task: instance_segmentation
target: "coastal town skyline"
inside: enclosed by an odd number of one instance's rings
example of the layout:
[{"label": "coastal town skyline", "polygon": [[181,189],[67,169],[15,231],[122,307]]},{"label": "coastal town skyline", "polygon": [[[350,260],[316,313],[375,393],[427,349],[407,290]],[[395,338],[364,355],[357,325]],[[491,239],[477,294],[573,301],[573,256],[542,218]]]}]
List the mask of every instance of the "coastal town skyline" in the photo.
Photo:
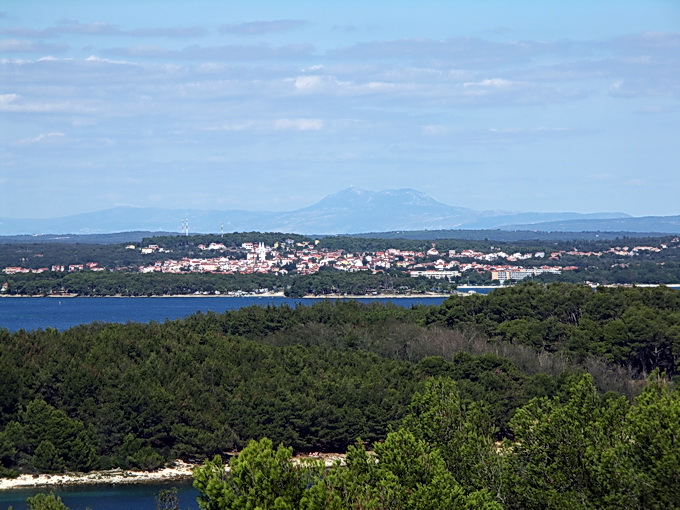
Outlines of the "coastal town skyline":
[{"label": "coastal town skyline", "polygon": [[350,185],[372,190],[415,188],[444,203],[480,210],[571,211],[582,213],[617,210],[636,216],[680,214],[674,196],[679,189],[680,133],[680,4],[671,0],[550,3],[490,1],[476,4],[442,1],[317,4],[307,1],[238,3],[209,0],[196,3],[123,0],[112,5],[75,0],[65,3],[28,0],[3,6],[0,21],[0,218],[48,218],[101,210],[117,206],[288,211],[303,207]]},{"label": "coastal town skyline", "polygon": [[[578,249],[549,251],[537,250],[506,252],[504,248],[491,246],[486,250],[468,249],[437,249],[437,242],[432,242],[429,250],[405,250],[392,247],[378,250],[359,250],[319,247],[319,240],[296,241],[289,239],[269,245],[262,241],[241,243],[238,247],[216,241],[196,245],[200,255],[176,257],[171,250],[157,244],[131,243],[124,248],[146,255],[156,254],[163,257],[147,264],[105,267],[98,262],[74,264],[65,260],[47,267],[8,266],[0,269],[6,275],[76,272],[83,271],[182,274],[196,273],[243,275],[266,274],[284,276],[289,274],[312,275],[328,269],[350,273],[365,272],[374,274],[397,270],[415,278],[422,277],[432,280],[457,280],[475,273],[502,284],[509,280],[518,281],[548,273],[559,275],[564,271],[574,271],[580,267],[560,262],[565,258],[569,260],[595,258],[611,255],[624,259],[634,260],[642,254],[659,253],[680,242],[680,238],[675,237],[670,241],[651,240],[647,244],[614,246],[598,251],[585,251]],[[9,286],[5,283],[0,293],[6,292]]]}]

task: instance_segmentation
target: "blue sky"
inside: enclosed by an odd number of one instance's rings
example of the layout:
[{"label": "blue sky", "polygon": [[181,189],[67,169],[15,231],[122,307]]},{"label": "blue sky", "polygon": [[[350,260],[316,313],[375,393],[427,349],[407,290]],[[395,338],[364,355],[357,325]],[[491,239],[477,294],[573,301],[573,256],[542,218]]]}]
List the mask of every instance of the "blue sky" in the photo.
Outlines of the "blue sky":
[{"label": "blue sky", "polygon": [[483,210],[534,211],[618,211],[638,215],[680,215],[680,4],[677,0],[613,1],[348,1],[338,2],[126,1],[109,2],[10,0],[0,8],[0,217],[51,217],[103,209],[120,205],[213,209],[294,210],[352,185],[372,190],[414,188],[448,204]]}]

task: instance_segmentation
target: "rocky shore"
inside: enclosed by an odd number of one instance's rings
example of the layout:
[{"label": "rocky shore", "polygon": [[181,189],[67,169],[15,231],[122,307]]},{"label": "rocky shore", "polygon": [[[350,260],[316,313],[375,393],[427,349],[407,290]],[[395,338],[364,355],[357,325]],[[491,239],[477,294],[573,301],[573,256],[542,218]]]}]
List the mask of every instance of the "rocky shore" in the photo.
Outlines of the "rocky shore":
[{"label": "rocky shore", "polygon": [[154,471],[133,471],[117,469],[84,473],[47,474],[31,475],[24,474],[12,479],[8,478],[0,479],[0,490],[47,486],[113,484],[148,483],[190,479],[195,465],[180,461],[176,461],[170,466]]},{"label": "rocky shore", "polygon": [[[155,483],[177,480],[188,480],[192,478],[193,469],[200,464],[191,464],[177,459],[172,465],[153,471],[134,471],[118,469],[85,473],[41,474],[36,475],[24,474],[14,478],[0,478],[0,490],[6,490],[36,487],[49,487],[69,485],[85,485]],[[292,461],[298,464],[310,459],[322,460],[327,467],[332,467],[337,462],[344,463],[345,454],[331,453],[313,453],[295,456]]]}]

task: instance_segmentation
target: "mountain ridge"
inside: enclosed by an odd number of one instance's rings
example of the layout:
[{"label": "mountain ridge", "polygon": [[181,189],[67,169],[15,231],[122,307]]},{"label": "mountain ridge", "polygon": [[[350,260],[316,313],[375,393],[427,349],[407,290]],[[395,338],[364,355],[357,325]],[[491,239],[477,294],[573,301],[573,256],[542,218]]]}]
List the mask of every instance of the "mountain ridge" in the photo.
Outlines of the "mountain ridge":
[{"label": "mountain ridge", "polygon": [[[269,231],[292,232],[303,234],[353,234],[370,231],[428,230],[447,229],[478,229],[545,230],[566,229],[573,232],[581,224],[591,226],[582,230],[605,230],[628,231],[627,224],[636,231],[672,233],[680,233],[680,217],[646,217],[636,218],[621,212],[602,212],[590,213],[558,212],[482,211],[445,204],[419,191],[409,188],[373,191],[352,186],[325,197],[311,205],[291,211],[253,211],[241,210],[179,209],[121,206],[93,212],[45,219],[24,219],[0,218],[0,235],[73,234],[90,234],[132,231],[180,231],[183,220],[188,220],[190,233],[213,233],[221,231]],[[654,218],[645,221],[641,218]]]}]

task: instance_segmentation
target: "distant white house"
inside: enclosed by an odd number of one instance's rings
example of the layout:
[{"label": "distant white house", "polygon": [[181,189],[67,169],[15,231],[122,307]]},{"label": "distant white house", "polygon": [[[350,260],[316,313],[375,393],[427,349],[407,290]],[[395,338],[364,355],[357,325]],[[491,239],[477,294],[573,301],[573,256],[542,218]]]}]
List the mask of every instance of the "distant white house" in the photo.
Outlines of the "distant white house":
[{"label": "distant white house", "polygon": [[441,280],[446,279],[450,280],[452,278],[458,277],[462,274],[458,271],[432,270],[413,270],[409,272],[411,277],[425,277],[430,279],[434,279]]}]

